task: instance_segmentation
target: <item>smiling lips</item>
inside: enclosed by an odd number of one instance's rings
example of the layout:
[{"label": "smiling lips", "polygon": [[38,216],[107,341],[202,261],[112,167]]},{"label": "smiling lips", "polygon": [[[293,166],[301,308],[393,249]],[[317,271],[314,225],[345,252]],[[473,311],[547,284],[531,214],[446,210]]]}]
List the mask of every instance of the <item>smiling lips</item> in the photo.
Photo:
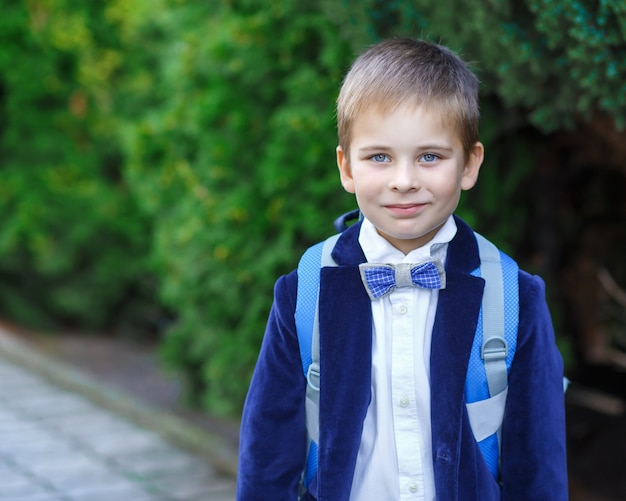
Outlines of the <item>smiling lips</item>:
[{"label": "smiling lips", "polygon": [[425,203],[415,203],[411,204],[397,204],[385,205],[384,207],[388,210],[393,214],[397,216],[410,216],[414,215],[423,209],[427,204]]}]

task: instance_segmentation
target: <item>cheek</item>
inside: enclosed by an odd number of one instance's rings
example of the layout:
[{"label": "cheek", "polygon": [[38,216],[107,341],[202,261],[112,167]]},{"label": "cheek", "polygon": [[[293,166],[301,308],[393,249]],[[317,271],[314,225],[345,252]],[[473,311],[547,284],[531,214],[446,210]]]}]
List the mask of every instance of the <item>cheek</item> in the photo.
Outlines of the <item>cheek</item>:
[{"label": "cheek", "polygon": [[460,179],[447,177],[447,179],[441,179],[440,182],[430,184],[427,188],[433,195],[437,199],[441,202],[448,203],[458,203],[461,191]]},{"label": "cheek", "polygon": [[368,197],[375,193],[384,187],[384,181],[374,173],[370,172],[366,173],[360,172],[354,177],[354,187],[357,195]]},{"label": "cheek", "polygon": [[443,192],[448,191],[453,184],[457,181],[455,176],[453,181],[451,180],[452,172],[441,169],[442,170],[436,170],[424,171],[420,179],[420,183],[433,191]]}]

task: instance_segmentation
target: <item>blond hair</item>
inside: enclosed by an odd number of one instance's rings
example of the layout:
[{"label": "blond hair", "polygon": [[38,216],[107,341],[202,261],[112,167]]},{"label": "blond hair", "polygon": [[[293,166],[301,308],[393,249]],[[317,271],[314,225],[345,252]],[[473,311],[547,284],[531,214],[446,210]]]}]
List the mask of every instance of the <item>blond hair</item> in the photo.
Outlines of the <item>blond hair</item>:
[{"label": "blond hair", "polygon": [[387,113],[404,104],[434,108],[440,111],[443,121],[457,128],[466,157],[478,139],[479,106],[478,101],[478,79],[459,56],[446,47],[422,40],[398,38],[387,40],[372,46],[358,57],[344,79],[337,101],[337,120],[339,144],[348,155],[354,121],[365,112],[372,110],[382,113]]}]

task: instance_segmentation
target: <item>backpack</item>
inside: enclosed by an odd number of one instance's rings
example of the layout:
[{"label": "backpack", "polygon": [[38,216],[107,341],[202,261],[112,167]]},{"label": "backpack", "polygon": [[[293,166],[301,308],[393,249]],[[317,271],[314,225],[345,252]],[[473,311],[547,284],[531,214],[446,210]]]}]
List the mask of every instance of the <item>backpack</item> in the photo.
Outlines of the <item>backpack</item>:
[{"label": "backpack", "polygon": [[[478,244],[481,265],[471,274],[485,279],[485,287],[477,326],[471,351],[465,385],[466,403],[469,418],[473,433],[489,469],[497,482],[499,474],[500,436],[508,388],[508,374],[516,348],[519,313],[518,267],[516,262],[479,234],[474,233]],[[298,282],[295,318],[303,371],[307,380],[306,399],[306,425],[308,437],[307,457],[301,481],[302,488],[308,488],[317,471],[317,445],[319,437],[319,406],[320,384],[318,306],[317,302],[321,267],[338,266],[330,255],[340,234],[337,234],[309,248],[303,255],[298,266]],[[340,232],[345,219],[336,221],[335,225]]]}]

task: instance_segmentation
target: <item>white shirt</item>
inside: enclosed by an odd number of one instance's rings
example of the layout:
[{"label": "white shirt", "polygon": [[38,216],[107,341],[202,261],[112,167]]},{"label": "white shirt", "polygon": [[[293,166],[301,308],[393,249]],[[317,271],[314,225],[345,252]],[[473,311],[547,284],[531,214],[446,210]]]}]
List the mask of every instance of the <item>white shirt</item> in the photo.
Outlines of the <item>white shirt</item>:
[{"label": "white shirt", "polygon": [[[403,501],[414,500],[435,501],[436,497],[432,456],[430,405],[430,354],[432,333],[439,291],[414,287],[396,289],[390,294],[372,302],[373,327],[372,338],[372,397],[366,416],[352,486],[350,501],[399,500]],[[438,258],[445,264],[448,243],[458,231],[451,215],[444,225],[429,243],[405,255],[380,236],[371,222],[365,219],[360,230],[359,241],[368,262],[394,264],[419,261],[429,257]]]}]

